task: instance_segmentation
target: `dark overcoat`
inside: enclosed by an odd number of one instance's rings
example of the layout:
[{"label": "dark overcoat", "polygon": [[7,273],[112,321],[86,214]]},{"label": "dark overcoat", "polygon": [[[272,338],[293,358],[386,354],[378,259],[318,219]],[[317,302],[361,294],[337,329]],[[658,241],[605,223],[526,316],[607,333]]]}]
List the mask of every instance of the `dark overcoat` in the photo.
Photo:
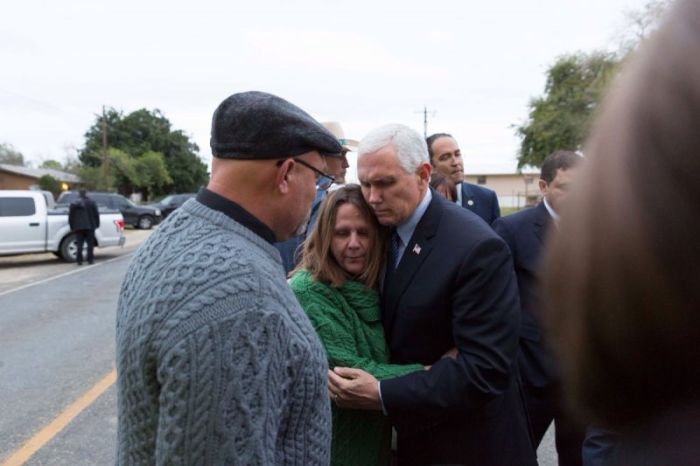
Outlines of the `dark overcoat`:
[{"label": "dark overcoat", "polygon": [[[383,404],[398,432],[399,465],[448,464],[473,464],[483,466],[528,466],[536,463],[517,377],[516,355],[520,322],[517,286],[509,251],[504,241],[484,222],[475,215],[433,192],[432,200],[416,228],[395,271],[389,271],[385,279],[382,297],[382,319],[393,363],[412,363],[433,364],[431,369],[380,382]],[[455,346],[460,353],[456,359],[439,357]]]},{"label": "dark overcoat", "polygon": [[539,388],[545,388],[558,381],[558,373],[552,352],[543,338],[540,322],[541,318],[539,267],[547,231],[551,224],[551,217],[542,201],[537,206],[500,218],[493,223],[493,228],[507,243],[512,253],[519,291],[521,310],[521,354],[519,358],[520,373],[524,384]]},{"label": "dark overcoat", "polygon": [[483,219],[487,224],[491,225],[495,219],[500,218],[500,208],[497,195],[494,191],[475,184],[464,182],[461,185],[461,202],[463,207],[473,212]]},{"label": "dark overcoat", "polygon": [[97,206],[93,200],[89,198],[80,198],[70,204],[69,211],[69,224],[72,231],[81,230],[94,230],[100,227],[100,220]]}]

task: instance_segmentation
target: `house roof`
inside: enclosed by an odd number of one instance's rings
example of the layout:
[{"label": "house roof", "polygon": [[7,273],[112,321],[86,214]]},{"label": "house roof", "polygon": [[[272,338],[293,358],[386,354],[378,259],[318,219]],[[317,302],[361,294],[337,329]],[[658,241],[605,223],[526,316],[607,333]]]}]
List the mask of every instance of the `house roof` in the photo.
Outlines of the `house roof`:
[{"label": "house roof", "polygon": [[38,179],[45,175],[49,175],[58,180],[63,182],[74,183],[82,183],[82,179],[76,175],[58,170],[39,168],[33,168],[7,164],[0,164],[0,170],[32,178]]}]

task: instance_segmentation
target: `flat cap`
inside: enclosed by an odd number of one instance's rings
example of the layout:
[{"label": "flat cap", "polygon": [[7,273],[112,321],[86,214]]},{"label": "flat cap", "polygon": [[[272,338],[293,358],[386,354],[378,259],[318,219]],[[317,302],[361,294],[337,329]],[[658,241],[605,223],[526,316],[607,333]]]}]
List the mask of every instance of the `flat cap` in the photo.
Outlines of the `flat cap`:
[{"label": "flat cap", "polygon": [[218,106],[213,116],[210,144],[214,156],[218,158],[250,160],[257,159],[275,159],[291,157],[315,150],[324,155],[340,157],[343,149],[334,135],[304,111],[290,102],[271,94],[255,91],[232,94]]}]

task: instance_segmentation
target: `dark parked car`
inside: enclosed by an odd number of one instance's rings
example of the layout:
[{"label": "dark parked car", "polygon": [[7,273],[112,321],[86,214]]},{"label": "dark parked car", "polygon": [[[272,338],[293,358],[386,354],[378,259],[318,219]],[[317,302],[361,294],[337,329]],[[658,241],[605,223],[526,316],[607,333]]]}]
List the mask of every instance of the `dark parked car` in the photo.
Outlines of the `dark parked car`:
[{"label": "dark parked car", "polygon": [[185,193],[181,194],[175,194],[169,195],[164,198],[156,203],[148,204],[148,206],[158,209],[161,211],[163,218],[167,218],[173,211],[181,206],[189,199],[196,196],[196,193]]},{"label": "dark parked car", "polygon": [[[88,196],[92,199],[99,205],[114,209],[118,209],[122,214],[125,223],[143,229],[150,229],[154,225],[158,224],[162,219],[161,211],[157,208],[146,206],[138,206],[125,197],[117,193],[97,192],[88,192]],[[57,206],[69,204],[78,199],[79,195],[77,191],[66,191],[61,194],[56,202]]]}]

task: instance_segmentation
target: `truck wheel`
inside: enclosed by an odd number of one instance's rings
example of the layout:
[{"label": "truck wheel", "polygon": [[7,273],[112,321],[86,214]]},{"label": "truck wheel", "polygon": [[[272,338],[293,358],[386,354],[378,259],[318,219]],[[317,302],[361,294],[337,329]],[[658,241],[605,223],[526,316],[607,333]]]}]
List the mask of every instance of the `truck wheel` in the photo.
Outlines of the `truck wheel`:
[{"label": "truck wheel", "polygon": [[141,229],[151,229],[154,223],[154,218],[149,215],[144,215],[140,217],[139,217],[137,226]]},{"label": "truck wheel", "polygon": [[77,259],[77,243],[75,234],[70,234],[62,240],[60,246],[59,253],[62,260],[66,262],[75,262]]}]

